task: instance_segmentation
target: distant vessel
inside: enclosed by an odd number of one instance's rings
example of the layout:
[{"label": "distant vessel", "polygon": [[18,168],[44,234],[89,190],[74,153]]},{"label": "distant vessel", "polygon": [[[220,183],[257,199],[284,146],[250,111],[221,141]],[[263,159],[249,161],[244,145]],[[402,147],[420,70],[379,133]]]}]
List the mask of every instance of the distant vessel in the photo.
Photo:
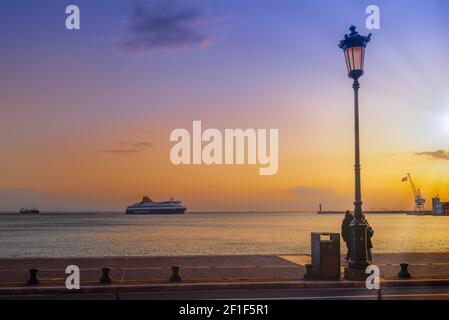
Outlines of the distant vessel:
[{"label": "distant vessel", "polygon": [[168,201],[159,202],[155,202],[147,196],[144,196],[141,202],[136,203],[126,208],[126,214],[149,214],[147,215],[154,214],[182,214],[186,211],[186,207],[183,206],[181,202],[173,199],[173,198]]},{"label": "distant vessel", "polygon": [[23,208],[18,212],[21,214],[39,214],[40,212],[39,210],[34,208],[32,209]]}]

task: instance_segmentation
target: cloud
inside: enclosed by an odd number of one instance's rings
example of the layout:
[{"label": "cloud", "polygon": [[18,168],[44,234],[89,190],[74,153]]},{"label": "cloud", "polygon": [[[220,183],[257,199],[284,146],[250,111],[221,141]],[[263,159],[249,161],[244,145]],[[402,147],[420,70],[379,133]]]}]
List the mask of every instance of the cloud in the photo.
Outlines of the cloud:
[{"label": "cloud", "polygon": [[429,157],[433,159],[445,160],[449,160],[449,151],[442,150],[438,150],[436,151],[420,152],[414,153],[417,155],[425,156]]},{"label": "cloud", "polygon": [[114,148],[105,150],[105,152],[115,154],[131,154],[140,152],[142,149],[147,148],[152,148],[156,146],[153,143],[144,141],[138,142],[119,141],[118,144],[123,147],[118,148]]},{"label": "cloud", "polygon": [[204,32],[204,29],[207,19],[199,9],[191,7],[186,7],[172,1],[168,1],[163,4],[159,3],[156,5],[153,1],[152,5],[137,4],[131,17],[129,25],[129,31],[127,36],[122,43],[123,48],[127,51],[135,53],[143,53],[154,50],[163,49],[181,50],[191,47],[202,47],[208,44],[211,40],[209,35]]},{"label": "cloud", "polygon": [[138,143],[134,143],[133,146],[140,148],[143,147],[147,147],[151,148],[154,147],[154,144],[150,142],[136,142]]},{"label": "cloud", "polygon": [[139,150],[131,149],[109,149],[104,151],[108,153],[119,154],[124,154],[137,153],[138,151]]}]

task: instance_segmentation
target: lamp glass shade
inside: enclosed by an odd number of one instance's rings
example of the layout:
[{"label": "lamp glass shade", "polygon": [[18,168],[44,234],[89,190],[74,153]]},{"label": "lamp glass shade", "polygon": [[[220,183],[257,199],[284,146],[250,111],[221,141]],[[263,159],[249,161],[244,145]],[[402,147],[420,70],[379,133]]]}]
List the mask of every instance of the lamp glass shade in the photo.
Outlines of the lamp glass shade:
[{"label": "lamp glass shade", "polygon": [[345,52],[345,56],[347,68],[350,75],[356,73],[363,73],[364,63],[364,58],[365,48],[362,46],[354,46],[356,47],[352,47],[346,48]]}]

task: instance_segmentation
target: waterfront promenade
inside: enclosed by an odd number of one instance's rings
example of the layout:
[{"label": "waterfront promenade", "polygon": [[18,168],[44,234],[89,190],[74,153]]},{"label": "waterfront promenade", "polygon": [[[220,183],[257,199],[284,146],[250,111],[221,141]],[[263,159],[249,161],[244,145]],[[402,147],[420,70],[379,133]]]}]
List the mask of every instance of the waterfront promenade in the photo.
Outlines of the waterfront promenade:
[{"label": "waterfront promenade", "polygon": [[[306,264],[310,263],[310,256],[304,255],[242,255],[240,256],[195,256],[173,257],[117,257],[95,258],[15,258],[0,260],[0,296],[19,294],[62,294],[70,292],[65,288],[65,268],[69,265],[77,265],[81,271],[81,293],[128,292],[146,292],[207,290],[274,289],[327,288],[363,288],[364,284],[345,281],[307,281],[303,279]],[[410,286],[449,285],[449,254],[441,253],[414,253],[412,254],[376,254],[374,263],[380,267],[383,286]],[[413,277],[409,280],[401,280],[397,277],[401,261],[410,263],[409,270]],[[99,284],[102,267],[111,267],[112,284]],[[26,285],[31,267],[39,269],[39,285]],[[173,265],[180,265],[181,284],[169,282]]]}]

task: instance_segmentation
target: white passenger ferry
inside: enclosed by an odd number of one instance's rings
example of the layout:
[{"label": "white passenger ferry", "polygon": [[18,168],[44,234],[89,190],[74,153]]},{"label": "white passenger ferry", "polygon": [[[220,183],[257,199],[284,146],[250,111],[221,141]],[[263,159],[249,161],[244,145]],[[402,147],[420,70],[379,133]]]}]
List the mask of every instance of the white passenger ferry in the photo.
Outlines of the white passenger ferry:
[{"label": "white passenger ferry", "polygon": [[141,202],[136,203],[126,208],[126,214],[149,214],[147,215],[154,214],[182,214],[186,211],[186,207],[183,206],[181,202],[173,199],[173,198],[168,201],[158,202],[154,202],[149,196],[144,196]]}]

